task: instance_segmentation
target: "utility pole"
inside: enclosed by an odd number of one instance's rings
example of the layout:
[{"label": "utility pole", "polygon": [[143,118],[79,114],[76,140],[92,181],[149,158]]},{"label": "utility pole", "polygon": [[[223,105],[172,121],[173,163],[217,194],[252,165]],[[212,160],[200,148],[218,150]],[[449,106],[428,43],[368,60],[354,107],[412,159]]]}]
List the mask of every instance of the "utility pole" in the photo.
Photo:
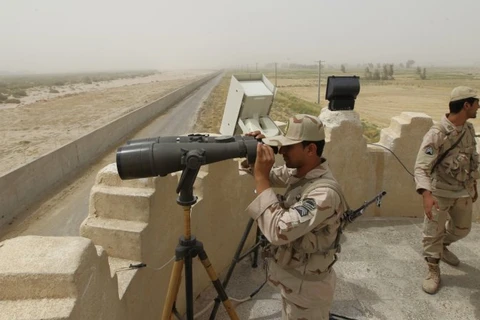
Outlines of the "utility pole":
[{"label": "utility pole", "polygon": [[318,62],[319,66],[318,71],[318,89],[317,104],[321,105],[320,104],[320,95],[321,79],[321,66],[322,62],[326,62],[325,61],[319,60],[314,62]]}]

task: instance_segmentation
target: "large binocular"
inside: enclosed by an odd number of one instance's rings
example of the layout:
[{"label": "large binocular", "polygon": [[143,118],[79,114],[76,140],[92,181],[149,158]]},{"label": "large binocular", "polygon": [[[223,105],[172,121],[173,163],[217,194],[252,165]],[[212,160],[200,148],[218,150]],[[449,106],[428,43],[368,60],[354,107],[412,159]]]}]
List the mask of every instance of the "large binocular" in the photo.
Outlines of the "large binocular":
[{"label": "large binocular", "polygon": [[121,179],[133,179],[158,176],[166,176],[167,174],[183,170],[187,168],[194,169],[198,169],[201,165],[208,164],[234,158],[247,158],[249,163],[254,163],[256,158],[256,150],[258,142],[254,137],[246,136],[213,136],[196,134],[185,136],[171,136],[141,139],[128,141],[124,146],[118,148],[116,155],[117,170]]}]

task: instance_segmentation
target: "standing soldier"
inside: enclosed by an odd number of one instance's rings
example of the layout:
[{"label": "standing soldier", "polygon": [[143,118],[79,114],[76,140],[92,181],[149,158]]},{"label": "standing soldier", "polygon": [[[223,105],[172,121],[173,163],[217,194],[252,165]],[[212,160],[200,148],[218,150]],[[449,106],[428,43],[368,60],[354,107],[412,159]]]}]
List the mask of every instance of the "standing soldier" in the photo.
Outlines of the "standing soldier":
[{"label": "standing soldier", "polygon": [[423,246],[424,256],[428,265],[428,273],[422,285],[423,290],[430,294],[436,293],[440,284],[440,271],[439,264],[440,260],[454,266],[458,265],[460,261],[455,254],[447,249],[450,244],[466,236],[471,231],[472,215],[472,204],[477,198],[476,180],[479,176],[478,170],[479,160],[476,150],[475,132],[472,124],[466,121],[475,117],[479,106],[479,98],[476,91],[468,87],[461,86],[452,89],[449,107],[450,113],[446,114],[438,124],[433,125],[424,137],[416,159],[415,172],[416,191],[423,196],[423,205],[425,214],[423,232]]},{"label": "standing soldier", "polygon": [[[339,229],[342,215],[347,208],[343,195],[329,168],[326,159],[321,156],[325,145],[325,136],[323,124],[317,117],[306,115],[297,115],[289,119],[285,135],[266,138],[258,131],[247,134],[262,139],[265,144],[258,144],[256,161],[253,167],[248,168],[254,174],[257,197],[246,210],[257,223],[264,235],[271,244],[266,253],[269,273],[268,278],[269,283],[280,290],[282,298],[282,319],[289,319],[327,320],[333,299],[336,275],[332,267],[336,260],[336,254],[339,250]],[[279,147],[279,153],[283,155],[285,166],[271,169],[274,163],[274,151],[270,146]],[[277,196],[271,187],[287,187],[285,196]]]}]

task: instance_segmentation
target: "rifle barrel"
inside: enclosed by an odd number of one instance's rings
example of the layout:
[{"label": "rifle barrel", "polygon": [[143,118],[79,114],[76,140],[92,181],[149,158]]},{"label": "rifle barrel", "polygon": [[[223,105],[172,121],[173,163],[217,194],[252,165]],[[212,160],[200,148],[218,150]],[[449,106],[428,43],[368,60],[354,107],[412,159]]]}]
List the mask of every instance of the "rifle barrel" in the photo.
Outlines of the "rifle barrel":
[{"label": "rifle barrel", "polygon": [[363,210],[374,202],[379,200],[380,199],[385,195],[386,195],[386,191],[382,191],[369,201],[363,204],[362,206],[355,210],[351,211],[351,213],[347,219],[351,222],[354,220],[363,213]]}]

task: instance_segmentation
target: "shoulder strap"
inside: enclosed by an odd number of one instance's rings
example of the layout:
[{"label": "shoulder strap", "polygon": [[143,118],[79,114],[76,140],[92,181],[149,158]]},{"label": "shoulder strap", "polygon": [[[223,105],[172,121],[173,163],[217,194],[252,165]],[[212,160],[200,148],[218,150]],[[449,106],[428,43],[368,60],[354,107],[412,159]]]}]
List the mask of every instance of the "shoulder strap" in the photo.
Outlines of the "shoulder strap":
[{"label": "shoulder strap", "polygon": [[431,169],[430,174],[432,174],[437,166],[439,165],[448,154],[448,153],[456,147],[459,143],[465,134],[468,129],[467,127],[466,131],[465,129],[459,138],[458,138],[454,144],[439,157],[437,159]]},{"label": "shoulder strap", "polygon": [[334,252],[334,259],[329,268],[337,261],[336,253],[340,253],[341,249],[340,240],[347,222],[344,218],[347,212],[351,211],[339,184],[334,179],[324,178],[315,179],[303,190],[302,195],[302,199],[310,192],[319,187],[326,187],[331,189],[335,191],[339,196],[344,207],[345,212],[341,214],[342,216],[339,228],[337,230],[337,234],[335,239],[329,251]]},{"label": "shoulder strap", "polygon": [[323,177],[322,178],[311,180],[309,185],[307,185],[305,189],[302,192],[302,199],[309,193],[315,189],[319,187],[326,187],[331,189],[335,191],[339,196],[342,202],[345,206],[345,211],[346,211],[350,210],[349,206],[346,200],[342,190],[339,184],[335,180]]}]

